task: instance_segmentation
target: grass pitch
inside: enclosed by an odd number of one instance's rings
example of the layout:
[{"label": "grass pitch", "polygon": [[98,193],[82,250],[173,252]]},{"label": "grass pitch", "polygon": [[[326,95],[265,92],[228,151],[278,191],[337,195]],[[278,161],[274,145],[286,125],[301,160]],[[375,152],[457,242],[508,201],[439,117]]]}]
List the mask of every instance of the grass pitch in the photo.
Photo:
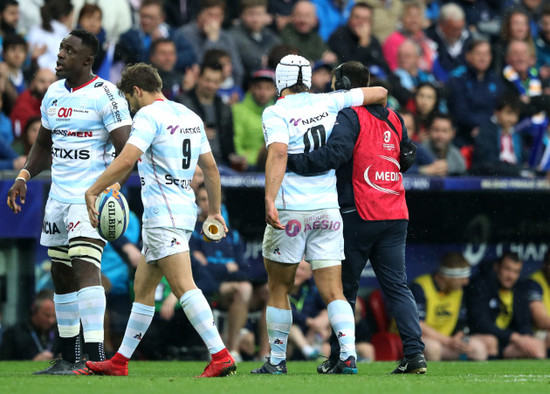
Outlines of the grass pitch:
[{"label": "grass pitch", "polygon": [[260,366],[260,362],[245,362],[239,363],[236,375],[224,378],[197,379],[193,376],[200,374],[205,366],[206,362],[131,362],[128,377],[87,376],[33,376],[32,372],[46,367],[48,363],[28,362],[0,362],[0,393],[7,394],[17,393],[32,394],[53,393],[57,394],[112,393],[122,394],[153,393],[190,393],[267,394],[271,393],[284,394],[290,393],[313,394],[329,393],[334,394],[347,393],[441,393],[445,394],[538,393],[550,393],[550,360],[534,361],[516,361],[468,362],[430,362],[427,375],[388,375],[396,366],[390,362],[379,362],[358,365],[359,371],[358,376],[344,375],[320,375],[316,373],[316,362],[288,362],[289,375],[267,376],[250,375],[250,370]]}]

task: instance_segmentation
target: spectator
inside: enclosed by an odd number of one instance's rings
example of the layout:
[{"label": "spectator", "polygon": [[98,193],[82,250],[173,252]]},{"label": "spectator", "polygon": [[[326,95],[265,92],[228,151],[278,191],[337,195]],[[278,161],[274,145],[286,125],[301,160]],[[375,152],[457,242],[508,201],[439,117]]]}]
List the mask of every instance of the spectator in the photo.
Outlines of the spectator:
[{"label": "spectator", "polygon": [[17,0],[3,0],[0,4],[0,44],[4,43],[2,40],[8,35],[16,34],[19,20],[19,4]]},{"label": "spectator", "polygon": [[240,5],[240,23],[231,30],[241,58],[244,69],[244,75],[248,76],[256,71],[267,67],[267,56],[270,50],[276,45],[280,44],[281,39],[266,26],[270,24],[270,17],[267,11],[268,0],[241,0]]},{"label": "spectator", "polygon": [[114,46],[111,50],[107,38],[106,32],[102,26],[103,13],[100,7],[94,4],[85,3],[80,10],[77,23],[77,28],[81,28],[94,34],[98,38],[99,44],[99,49],[94,61],[92,68],[93,72],[103,78],[109,80],[110,74],[110,70],[113,62]]},{"label": "spectator", "polygon": [[18,27],[19,33],[25,35],[29,32],[31,28],[41,23],[40,9],[44,4],[44,0],[17,0],[20,6],[19,13],[19,18]]},{"label": "spectator", "polygon": [[550,5],[548,5],[543,8],[540,24],[540,30],[538,35],[535,40],[536,53],[537,59],[536,66],[540,73],[542,79],[546,79],[550,78]]},{"label": "spectator", "polygon": [[24,38],[16,34],[5,35],[2,44],[3,50],[2,55],[4,62],[7,67],[8,79],[18,95],[19,95],[26,89],[29,75],[23,71],[23,66],[27,57],[28,47],[27,43]]},{"label": "spectator", "polygon": [[502,0],[445,0],[445,2],[456,2],[465,12],[466,23],[470,31],[488,38],[493,42],[493,39],[497,37],[500,31],[501,25],[501,17],[507,4],[508,0],[500,1]]},{"label": "spectator", "polygon": [[440,112],[439,93],[433,84],[429,83],[422,83],[417,86],[414,98],[407,103],[407,108],[412,112],[415,117],[416,127],[416,131],[413,140],[421,143],[428,139],[427,129],[433,118],[436,113]]},{"label": "spectator", "polygon": [[18,171],[22,169],[24,165],[26,160],[26,156],[20,156],[8,145],[4,141],[0,140],[0,170],[13,170]]},{"label": "spectator", "polygon": [[189,244],[192,255],[200,264],[202,269],[209,270],[217,286],[218,300],[220,306],[228,310],[225,330],[225,341],[227,348],[233,356],[240,358],[238,351],[238,343],[240,330],[246,325],[252,293],[252,286],[247,277],[242,245],[237,230],[232,230],[218,242],[208,242],[202,238],[202,226],[209,214],[209,204],[206,189],[203,185],[198,188],[197,201],[200,211],[194,231]]},{"label": "spectator", "polygon": [[464,52],[468,44],[471,39],[471,35],[465,27],[465,15],[463,10],[457,4],[451,3],[442,6],[438,22],[426,31],[427,36],[435,42],[437,46],[437,58],[434,62],[432,70],[437,80],[445,83],[449,77],[449,73],[458,66],[465,64]]},{"label": "spectator", "polygon": [[508,64],[503,71],[504,83],[505,91],[509,94],[513,94],[519,97],[521,101],[521,106],[520,119],[526,121],[526,129],[522,132],[528,135],[530,150],[528,161],[529,167],[538,170],[548,170],[549,163],[544,153],[546,149],[547,116],[545,112],[549,109],[550,97],[542,91],[542,83],[537,70],[534,66],[535,60],[526,42],[515,40],[509,44],[506,56],[506,60]]},{"label": "spectator", "polygon": [[453,145],[452,141],[455,136],[456,132],[451,116],[440,114],[436,114],[429,125],[428,130],[428,140],[424,141],[423,146],[437,159],[442,159],[446,161],[447,167],[444,175],[461,175],[465,173],[466,169],[465,161],[458,148]]},{"label": "spectator", "polygon": [[211,49],[206,52],[204,56],[203,63],[205,64],[222,65],[223,81],[217,92],[217,94],[225,104],[232,105],[242,100],[244,93],[240,85],[236,84],[233,76],[231,56],[227,51],[220,49]]},{"label": "spectator", "polygon": [[150,54],[150,62],[157,70],[162,80],[162,92],[168,99],[172,100],[180,93],[183,80],[183,74],[175,69],[177,58],[176,45],[170,38],[160,38],[151,43]]},{"label": "spectator", "polygon": [[455,69],[451,74],[448,84],[449,92],[448,105],[450,113],[456,121],[458,132],[454,143],[460,146],[471,145],[480,125],[486,123],[494,113],[496,101],[502,94],[501,80],[489,69],[491,64],[491,48],[489,42],[483,39],[475,39],[470,42],[466,52],[466,64]]},{"label": "spectator", "polygon": [[419,47],[421,52],[419,62],[419,66],[421,70],[431,72],[432,67],[435,56],[435,43],[424,34],[423,29],[424,17],[422,13],[422,6],[420,2],[416,1],[410,1],[403,4],[402,27],[390,34],[384,43],[383,48],[384,57],[393,72],[397,67],[398,57],[398,49],[405,40],[410,39],[414,41]]},{"label": "spectator", "polygon": [[414,114],[407,110],[401,110],[399,113],[403,119],[403,123],[408,133],[409,138],[415,145],[417,147],[415,161],[413,165],[407,170],[407,174],[441,175],[445,175],[446,168],[447,168],[445,160],[436,160],[430,152],[421,144],[416,140],[416,127]]},{"label": "spectator", "polygon": [[329,39],[330,36],[337,28],[346,23],[352,6],[355,4],[355,0],[346,1],[334,0],[312,0],[312,3],[315,4],[319,25],[318,33],[325,42]]},{"label": "spectator", "polygon": [[[265,147],[261,117],[264,109],[273,104],[276,96],[275,73],[270,70],[259,70],[253,74],[250,82],[249,89],[242,102],[234,104],[232,108],[233,113],[234,137],[235,150],[237,154],[246,157],[247,162],[250,170],[255,170],[258,163],[258,157]],[[262,168],[264,163],[261,163]]]},{"label": "spectator", "polygon": [[187,24],[177,30],[175,36],[176,41],[181,37],[185,37],[192,45],[197,58],[197,62],[201,64],[203,63],[205,53],[211,49],[222,49],[228,52],[231,57],[233,69],[233,78],[236,85],[241,85],[244,71],[238,49],[233,37],[229,32],[222,28],[222,24],[225,17],[226,5],[224,0],[201,0],[200,11],[195,21]]},{"label": "spectator", "polygon": [[42,100],[49,86],[56,81],[56,75],[49,69],[43,68],[36,71],[33,78],[30,83],[29,88],[26,90],[18,97],[10,116],[13,126],[14,135],[19,140],[22,136],[22,130],[25,129],[26,123],[29,118],[35,116],[41,116],[40,108]]},{"label": "spectator", "polygon": [[541,337],[545,337],[546,346],[547,350],[550,349],[550,272],[550,252],[546,252],[541,269],[531,275],[527,283],[529,307],[535,328],[542,334]]},{"label": "spectator", "polygon": [[529,26],[529,18],[525,11],[516,8],[511,10],[506,16],[502,27],[500,41],[496,44],[493,52],[494,54],[494,67],[496,72],[500,73],[505,65],[505,57],[508,45],[514,40],[524,41],[528,44],[530,52],[533,53],[535,48],[534,43]]},{"label": "spectator", "polygon": [[41,124],[41,116],[31,116],[27,121],[22,133],[23,143],[23,147],[22,151],[24,155],[28,155],[32,146],[35,142],[38,136]]},{"label": "spectator", "polygon": [[422,331],[422,339],[426,347],[424,351],[427,361],[458,360],[462,355],[471,360],[480,361],[486,360],[490,356],[494,358],[498,353],[498,341],[493,335],[475,335],[469,336],[466,324],[467,315],[463,302],[463,287],[468,285],[471,271],[469,263],[460,253],[450,252],[443,256],[435,273],[423,275],[415,279],[411,287],[418,309]]},{"label": "spectator", "polygon": [[328,62],[334,62],[336,59],[334,54],[330,53],[327,46],[317,32],[318,22],[315,6],[310,0],[300,0],[295,5],[292,12],[290,22],[281,32],[282,42],[297,49],[299,54],[312,62],[322,59]]},{"label": "spectator", "polygon": [[13,143],[14,137],[12,129],[12,125],[8,116],[2,111],[3,103],[3,99],[0,94],[0,139],[7,147],[11,147],[12,143]]},{"label": "spectator", "polygon": [[546,357],[546,351],[543,341],[532,336],[530,314],[524,285],[518,282],[523,264],[517,253],[505,252],[494,264],[481,266],[479,273],[471,282],[465,290],[465,299],[468,312],[468,322],[472,334],[490,334],[497,337],[499,345],[499,355],[504,359],[517,358],[530,358],[541,359]]},{"label": "spectator", "polygon": [[331,36],[328,42],[329,47],[338,57],[338,61],[342,63],[348,61],[356,60],[368,66],[372,75],[377,77],[385,81],[390,73],[389,67],[384,59],[381,46],[377,38],[372,35],[372,20],[373,8],[366,3],[356,3],[351,10],[350,16],[346,24],[337,29]]},{"label": "spectator", "polygon": [[518,8],[526,13],[529,19],[529,26],[533,37],[537,36],[539,27],[539,23],[541,16],[543,5],[543,0],[519,0],[518,3],[519,3]]},{"label": "spectator", "polygon": [[221,65],[217,64],[202,64],[200,74],[195,88],[190,91],[179,96],[175,100],[183,104],[197,114],[203,119],[208,139],[216,162],[221,164],[228,165],[243,171],[246,169],[246,158],[235,154],[233,121],[230,107],[222,102],[221,98],[215,95],[223,82],[223,73]]},{"label": "spectator", "polygon": [[[289,346],[288,354],[293,358],[311,360],[315,360],[319,355],[322,349],[319,347],[327,341],[330,336],[331,332],[327,309],[313,281],[313,273],[310,264],[303,260],[298,264],[293,286],[289,294],[289,299],[292,312],[292,324],[290,328],[288,340],[293,347]],[[300,350],[301,355],[297,356],[295,351],[293,355],[292,349]]]},{"label": "spectator", "polygon": [[431,73],[421,70],[419,67],[420,56],[421,52],[419,46],[414,41],[407,39],[401,43],[398,49],[398,68],[393,72],[398,78],[399,76],[400,83],[403,88],[408,89],[411,93],[414,92],[417,86],[422,83],[435,83],[435,78]]},{"label": "spectator", "polygon": [[75,9],[75,14],[80,15],[83,7],[87,4],[92,4],[96,6],[101,10],[102,16],[102,28],[105,30],[107,43],[108,42],[113,45],[118,41],[121,34],[132,28],[132,11],[128,0],[95,0],[91,3],[90,0],[71,0],[72,3]]},{"label": "spectator", "polygon": [[290,22],[292,11],[295,5],[299,0],[268,0],[268,12],[273,16],[274,20],[274,26],[279,33],[286,27],[286,25]]},{"label": "spectator", "polygon": [[37,59],[39,68],[46,68],[55,71],[60,42],[68,35],[73,24],[73,6],[70,0],[50,0],[41,7],[40,12],[42,20],[41,24],[33,26],[29,32],[27,39],[33,53],[32,57]]},{"label": "spectator", "polygon": [[312,85],[310,91],[313,93],[326,93],[331,91],[332,76],[331,72],[333,68],[331,65],[320,60],[314,63],[312,67]]},{"label": "spectator", "polygon": [[503,176],[520,176],[524,170],[523,163],[523,159],[524,155],[522,137],[516,127],[519,118],[520,106],[519,99],[513,95],[508,95],[498,99],[493,116],[480,127],[479,133],[475,138],[471,172],[476,175]]},{"label": "spectator", "polygon": [[183,71],[188,67],[195,63],[196,59],[193,47],[188,39],[182,35],[177,34],[171,27],[164,23],[164,17],[162,5],[162,0],[142,0],[139,12],[139,26],[127,31],[121,35],[115,50],[115,61],[120,60],[125,63],[149,62],[150,56],[150,47],[155,40],[161,38],[169,38],[175,41],[177,53],[177,58],[176,69]]},{"label": "spectator", "polygon": [[17,324],[4,332],[2,343],[0,347],[0,360],[22,360],[45,361],[52,360],[58,351],[58,339],[56,327],[56,316],[54,308],[53,295],[53,291],[49,290],[43,290],[36,295],[32,305],[30,318],[26,321]]},{"label": "spectator", "polygon": [[376,37],[380,42],[384,42],[390,34],[394,32],[398,23],[399,19],[402,14],[404,1],[400,0],[365,0],[364,2],[372,7],[373,13],[372,35]]},{"label": "spectator", "polygon": [[530,117],[548,108],[546,96],[542,94],[542,84],[537,70],[534,66],[535,62],[534,55],[530,50],[528,44],[523,41],[517,40],[512,40],[508,46],[506,54],[506,61],[507,65],[503,71],[504,85],[506,91],[519,97],[522,103],[520,118]]}]

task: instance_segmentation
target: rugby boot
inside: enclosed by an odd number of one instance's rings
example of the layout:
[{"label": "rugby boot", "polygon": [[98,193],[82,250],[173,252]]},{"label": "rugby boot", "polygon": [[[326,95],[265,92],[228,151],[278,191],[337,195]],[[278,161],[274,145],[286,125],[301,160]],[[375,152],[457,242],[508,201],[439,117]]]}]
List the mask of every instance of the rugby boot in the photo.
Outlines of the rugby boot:
[{"label": "rugby boot", "polygon": [[267,360],[260,368],[252,370],[251,373],[254,374],[287,374],[286,360],[282,360],[279,364],[275,365],[271,364],[270,362],[270,358],[267,358]]},{"label": "rugby boot", "polygon": [[421,352],[409,358],[405,357],[398,362],[398,366],[391,374],[425,374],[427,371],[427,364],[424,356]]}]

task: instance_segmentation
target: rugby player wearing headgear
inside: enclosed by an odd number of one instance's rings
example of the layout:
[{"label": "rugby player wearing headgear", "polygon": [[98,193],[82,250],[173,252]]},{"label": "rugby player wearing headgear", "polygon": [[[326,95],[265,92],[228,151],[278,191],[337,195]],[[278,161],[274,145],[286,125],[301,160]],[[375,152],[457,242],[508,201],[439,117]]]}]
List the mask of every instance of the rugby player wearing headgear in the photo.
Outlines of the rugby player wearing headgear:
[{"label": "rugby player wearing headgear", "polygon": [[288,297],[298,265],[303,257],[312,265],[315,282],[326,305],[332,327],[337,332],[341,350],[338,363],[333,370],[339,373],[356,374],[355,327],[353,312],[343,296],[341,278],[341,261],[343,257],[342,219],[339,211],[334,170],[312,177],[305,177],[286,171],[287,153],[309,152],[325,145],[332,131],[336,116],[341,109],[355,105],[381,103],[386,104],[387,90],[381,87],[356,89],[328,94],[309,94],[312,71],[308,60],[296,54],[283,57],[276,68],[276,83],[280,98],[274,105],[265,109],[262,118],[265,138],[268,149],[265,176],[265,204],[267,225],[265,230],[263,244],[263,255],[268,277],[269,297],[266,315],[268,334],[271,351],[269,359],[263,366],[251,372],[259,374],[277,374],[286,373],[286,349],[292,318]]}]

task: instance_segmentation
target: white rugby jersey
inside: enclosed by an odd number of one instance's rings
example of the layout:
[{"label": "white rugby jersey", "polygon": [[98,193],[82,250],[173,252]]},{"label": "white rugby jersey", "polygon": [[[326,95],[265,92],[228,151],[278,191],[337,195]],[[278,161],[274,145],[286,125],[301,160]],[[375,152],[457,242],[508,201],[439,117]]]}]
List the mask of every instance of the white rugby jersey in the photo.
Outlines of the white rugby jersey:
[{"label": "white rugby jersey", "polygon": [[[275,142],[288,144],[288,154],[306,153],[325,145],[332,131],[337,114],[343,108],[363,104],[363,94],[360,88],[351,90],[322,94],[299,93],[282,97],[273,105],[264,110],[262,117],[264,136],[267,146]],[[286,172],[275,202],[277,209],[298,210],[310,210],[334,208],[339,208],[337,196],[335,170],[331,170],[324,174],[316,176],[306,177],[290,172]]]},{"label": "white rugby jersey", "polygon": [[96,76],[86,84],[74,89],[66,87],[64,79],[53,83],[48,89],[42,101],[41,109],[42,125],[52,133],[52,183],[49,195],[54,199],[66,203],[85,203],[84,193],[95,181],[113,159],[114,151],[109,135],[111,131],[122,126],[131,125],[131,120],[126,99],[113,84]]},{"label": "white rugby jersey", "polygon": [[127,143],[135,146],[144,152],[138,163],[138,167],[142,188],[141,192],[144,210],[142,223],[144,228],[163,227],[179,228],[194,231],[197,215],[194,191],[189,187],[200,155],[211,151],[205,132],[203,123],[200,117],[183,105],[166,100],[157,100],[152,104],[141,108],[135,115],[131,134]]}]

